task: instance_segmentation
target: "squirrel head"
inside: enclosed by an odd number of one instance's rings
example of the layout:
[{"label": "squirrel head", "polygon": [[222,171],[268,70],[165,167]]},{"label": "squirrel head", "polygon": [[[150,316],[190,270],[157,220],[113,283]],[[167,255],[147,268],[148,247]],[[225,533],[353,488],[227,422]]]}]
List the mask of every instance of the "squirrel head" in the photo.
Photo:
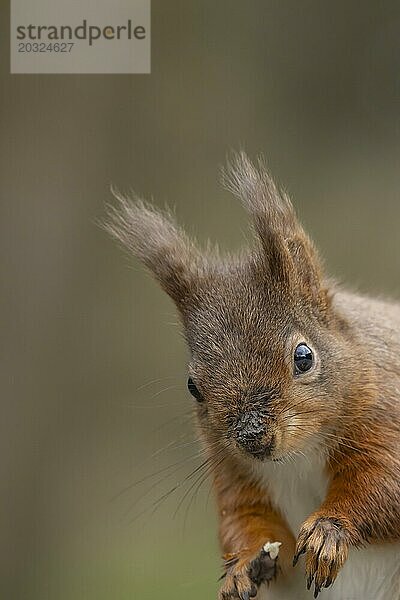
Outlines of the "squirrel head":
[{"label": "squirrel head", "polygon": [[349,355],[343,322],[335,313],[328,283],[324,276],[316,250],[297,219],[289,197],[274,184],[261,158],[253,165],[243,152],[234,156],[223,173],[224,185],[239,198],[250,215],[255,233],[255,246],[235,256],[222,257],[210,248],[202,252],[176,224],[170,213],[160,211],[138,199],[132,201],[117,195],[118,205],[109,209],[108,231],[144,263],[176,304],[181,317],[190,353],[188,389],[195,398],[200,425],[207,440],[247,458],[281,460],[318,444],[329,445],[329,432],[339,419],[348,381],[342,372],[349,370]]}]

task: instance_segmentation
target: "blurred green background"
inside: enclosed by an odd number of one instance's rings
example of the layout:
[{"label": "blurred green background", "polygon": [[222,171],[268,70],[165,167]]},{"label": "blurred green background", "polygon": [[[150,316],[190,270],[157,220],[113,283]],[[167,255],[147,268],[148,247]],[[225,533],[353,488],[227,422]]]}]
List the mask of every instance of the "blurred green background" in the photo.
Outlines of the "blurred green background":
[{"label": "blurred green background", "polygon": [[[1,4],[0,176],[1,220],[2,410],[0,444],[0,597],[9,600],[178,600],[215,598],[219,565],[213,502],[207,482],[193,499],[195,477],[182,484],[182,478],[200,463],[190,416],[191,399],[186,392],[186,352],[172,304],[135,262],[127,259],[95,223],[102,218],[111,182],[126,192],[131,188],[160,205],[173,204],[181,221],[202,240],[211,237],[230,249],[240,246],[247,236],[247,223],[241,208],[218,184],[218,170],[230,148],[244,147],[252,156],[263,150],[276,177],[289,190],[301,217],[319,245],[331,273],[356,288],[396,296],[400,293],[399,186],[400,2],[290,0],[152,0],[152,74],[132,76],[9,76],[8,40],[9,16],[7,2]],[[164,499],[166,492],[178,483],[177,491]]]}]

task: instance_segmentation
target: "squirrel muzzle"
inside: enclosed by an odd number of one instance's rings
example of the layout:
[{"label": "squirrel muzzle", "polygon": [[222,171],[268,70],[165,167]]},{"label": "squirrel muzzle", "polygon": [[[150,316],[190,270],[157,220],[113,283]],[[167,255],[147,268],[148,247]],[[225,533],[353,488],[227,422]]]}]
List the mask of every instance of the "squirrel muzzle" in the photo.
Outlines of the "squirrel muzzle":
[{"label": "squirrel muzzle", "polygon": [[264,416],[259,411],[251,410],[240,415],[236,421],[233,429],[236,441],[239,447],[256,458],[262,460],[268,458],[271,454],[274,440],[269,430],[268,423]]}]

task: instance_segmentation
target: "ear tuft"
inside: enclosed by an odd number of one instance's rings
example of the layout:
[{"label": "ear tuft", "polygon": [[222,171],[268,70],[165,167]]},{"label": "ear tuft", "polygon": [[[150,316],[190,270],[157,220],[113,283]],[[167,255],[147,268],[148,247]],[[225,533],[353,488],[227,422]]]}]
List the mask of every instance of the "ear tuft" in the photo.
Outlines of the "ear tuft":
[{"label": "ear tuft", "polygon": [[257,165],[253,164],[245,153],[242,151],[238,153],[233,153],[227,162],[227,167],[222,170],[222,182],[225,187],[241,200],[243,205],[252,217],[258,234],[263,237],[266,228],[280,229],[282,234],[285,230],[289,231],[294,227],[296,220],[295,213],[291,202],[287,194],[278,188],[268,171],[265,158],[261,155],[257,158]]},{"label": "ear tuft", "polygon": [[200,261],[200,256],[193,243],[189,240],[184,231],[177,226],[171,212],[158,210],[151,205],[138,198],[128,199],[112,188],[113,195],[118,203],[107,207],[107,219],[104,225],[105,229],[123,246],[140,259],[153,274],[168,294],[174,299],[177,304],[183,304],[189,295],[195,274],[196,267]]},{"label": "ear tuft", "polygon": [[320,304],[323,296],[322,289],[322,272],[319,259],[315,248],[296,217],[293,206],[287,194],[278,188],[268,171],[264,157],[260,156],[254,165],[243,151],[232,155],[227,164],[227,168],[222,170],[222,179],[225,187],[240,199],[242,203],[252,217],[254,227],[262,245],[262,252],[261,257],[271,277],[281,284],[285,285],[285,289],[295,289],[302,292]]}]

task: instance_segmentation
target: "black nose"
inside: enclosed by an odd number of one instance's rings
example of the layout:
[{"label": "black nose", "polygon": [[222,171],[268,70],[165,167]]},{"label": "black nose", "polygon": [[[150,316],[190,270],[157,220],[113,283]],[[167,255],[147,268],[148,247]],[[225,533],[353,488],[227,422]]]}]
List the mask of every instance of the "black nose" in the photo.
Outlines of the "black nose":
[{"label": "black nose", "polygon": [[256,456],[266,455],[270,454],[271,446],[265,440],[266,426],[265,419],[258,411],[248,411],[250,412],[243,413],[237,420],[234,428],[237,442],[248,452]]}]

